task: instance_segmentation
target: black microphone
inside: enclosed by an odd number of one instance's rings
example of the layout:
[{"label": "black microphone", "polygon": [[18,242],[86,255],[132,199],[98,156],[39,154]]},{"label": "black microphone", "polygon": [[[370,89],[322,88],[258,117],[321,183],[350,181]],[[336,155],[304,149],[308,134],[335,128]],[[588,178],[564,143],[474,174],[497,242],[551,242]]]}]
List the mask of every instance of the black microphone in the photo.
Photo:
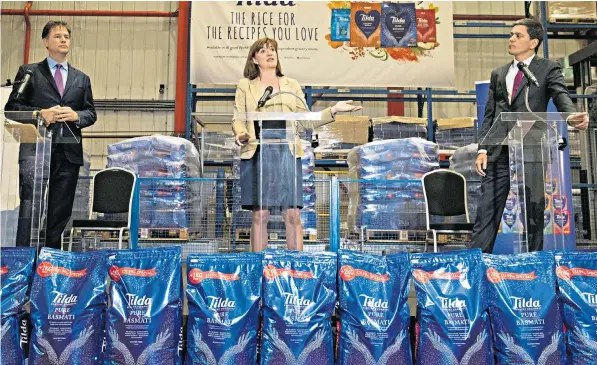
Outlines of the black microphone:
[{"label": "black microphone", "polygon": [[20,86],[17,91],[17,96],[19,96],[23,94],[28,85],[33,74],[33,71],[28,69],[27,69],[24,76]]},{"label": "black microphone", "polygon": [[273,92],[273,87],[271,86],[267,86],[264,92],[264,93],[260,99],[257,104],[258,108],[259,108],[263,107],[270,97]]},{"label": "black microphone", "polygon": [[540,85],[533,73],[531,72],[526,64],[522,62],[518,62],[517,66],[521,72],[522,71],[526,78],[531,82],[537,87],[540,87]]}]

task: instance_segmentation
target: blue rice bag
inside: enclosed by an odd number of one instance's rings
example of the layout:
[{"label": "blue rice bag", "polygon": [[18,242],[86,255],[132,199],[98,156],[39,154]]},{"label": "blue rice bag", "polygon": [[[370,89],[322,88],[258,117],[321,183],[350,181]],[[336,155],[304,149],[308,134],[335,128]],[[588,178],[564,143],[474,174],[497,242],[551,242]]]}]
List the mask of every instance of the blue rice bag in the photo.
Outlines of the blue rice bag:
[{"label": "blue rice bag", "polygon": [[420,328],[417,350],[417,364],[424,365],[452,364],[469,365],[481,365],[494,364],[491,348],[491,339],[486,292],[486,277],[480,249],[438,253],[412,254],[411,262],[417,298],[417,318]]},{"label": "blue rice bag", "polygon": [[27,357],[28,349],[27,319],[24,307],[28,299],[35,258],[35,249],[27,247],[7,248],[2,247],[1,251],[0,264],[0,273],[1,287],[0,298],[1,302],[0,357],[1,363],[7,365],[14,364],[23,365]]},{"label": "blue rice bag", "polygon": [[488,292],[494,344],[498,364],[510,364],[529,363],[547,365],[565,364],[565,347],[563,339],[563,328],[557,298],[553,254],[548,252],[534,252],[515,255],[484,255],[483,259],[487,268]]},{"label": "blue rice bag", "polygon": [[568,365],[592,365],[596,363],[597,355],[597,252],[562,252],[555,252],[556,276],[558,287],[558,293],[563,309],[563,318],[566,328]]},{"label": "blue rice bag", "polygon": [[187,294],[189,311],[186,364],[255,364],[257,360],[257,337],[259,325],[262,278],[262,255],[257,253],[236,254],[190,255],[187,259]]},{"label": "blue rice bag", "polygon": [[334,358],[332,333],[330,319],[336,303],[336,255],[332,253],[312,253],[289,251],[268,251],[264,254],[263,265],[263,329],[261,351],[261,365],[282,364],[305,365],[333,364]]},{"label": "blue rice bag", "polygon": [[182,364],[180,351],[181,343],[182,314],[181,251],[180,246],[163,248],[115,251],[111,252],[109,275],[112,280],[109,287],[111,304],[107,312],[106,339],[107,340],[106,355],[107,364],[137,365]]},{"label": "blue rice bag", "polygon": [[339,285],[339,306],[341,317],[339,336],[339,365],[385,364],[412,364],[409,330],[410,311],[407,299],[410,287],[410,265],[408,253],[401,253],[383,257],[344,250],[340,250],[338,263],[339,269],[338,281]]},{"label": "blue rice bag", "polygon": [[101,251],[77,253],[63,251],[44,247],[40,252],[31,292],[31,319],[33,327],[28,363],[34,365],[61,365],[72,364],[99,365],[103,363],[101,353],[104,330],[103,315],[106,306],[107,254]]}]

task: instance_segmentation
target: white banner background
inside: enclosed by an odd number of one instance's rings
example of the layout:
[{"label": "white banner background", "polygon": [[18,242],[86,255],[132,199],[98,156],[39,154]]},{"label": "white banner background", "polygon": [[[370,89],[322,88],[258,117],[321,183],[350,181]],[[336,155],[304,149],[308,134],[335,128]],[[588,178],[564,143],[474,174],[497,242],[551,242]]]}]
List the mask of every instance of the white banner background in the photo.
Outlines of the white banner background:
[{"label": "white banner background", "polygon": [[[350,86],[454,87],[454,52],[451,2],[437,2],[435,8],[439,23],[437,27],[437,38],[438,46],[422,55],[415,53],[417,60],[413,60],[412,54],[400,60],[390,57],[402,48],[389,49],[387,59],[373,57],[369,52],[374,52],[377,56],[384,49],[364,48],[362,56],[353,59],[348,42],[334,49],[325,37],[330,33],[331,17],[331,2],[275,2],[247,2],[225,1],[220,2],[196,1],[192,3],[190,43],[191,42],[190,82],[194,84],[237,84],[242,75],[249,48],[254,41],[265,36],[277,39],[279,46],[279,56],[284,74],[298,80],[301,85]],[[432,3],[424,2],[417,5],[417,9],[429,9]],[[265,24],[257,24],[258,19],[265,20]]]}]

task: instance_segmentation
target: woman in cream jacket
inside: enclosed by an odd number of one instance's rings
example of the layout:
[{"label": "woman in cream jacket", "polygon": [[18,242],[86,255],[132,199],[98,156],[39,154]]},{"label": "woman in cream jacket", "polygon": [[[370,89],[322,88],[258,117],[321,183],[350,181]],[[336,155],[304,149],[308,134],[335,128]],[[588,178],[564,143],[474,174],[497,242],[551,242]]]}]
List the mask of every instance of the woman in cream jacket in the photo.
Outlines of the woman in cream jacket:
[{"label": "woman in cream jacket", "polygon": [[[303,232],[300,216],[300,209],[303,205],[302,188],[302,171],[300,157],[304,154],[298,136],[293,143],[276,144],[267,142],[260,144],[258,139],[259,127],[256,122],[242,117],[242,113],[255,112],[308,112],[304,105],[303,93],[297,81],[283,75],[278,57],[278,48],[276,40],[263,38],[256,41],[250,48],[244,71],[244,78],[240,80],[237,88],[232,126],[237,142],[241,147],[241,189],[243,209],[252,209],[251,246],[252,251],[260,251],[266,248],[268,240],[267,229],[271,209],[281,209],[286,228],[286,237],[288,249],[303,250]],[[311,128],[316,128],[333,121],[337,112],[359,111],[363,107],[351,105],[349,101],[342,101],[321,112],[321,120],[309,122]],[[280,121],[268,121],[263,123],[262,135],[264,139],[283,142],[286,138],[286,128],[292,126],[292,122]],[[267,87],[273,87],[273,94],[280,92],[290,92],[300,97],[302,101],[291,95],[283,94],[273,97],[260,108],[256,106]],[[260,155],[260,148],[264,149]]]}]

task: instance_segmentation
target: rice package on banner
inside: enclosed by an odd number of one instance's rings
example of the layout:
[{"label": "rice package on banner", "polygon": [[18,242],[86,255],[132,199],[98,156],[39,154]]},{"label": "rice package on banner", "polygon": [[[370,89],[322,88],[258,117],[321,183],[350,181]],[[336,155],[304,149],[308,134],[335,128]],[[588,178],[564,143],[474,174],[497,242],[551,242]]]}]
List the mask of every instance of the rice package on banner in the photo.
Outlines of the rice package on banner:
[{"label": "rice package on banner", "polygon": [[242,365],[255,364],[257,359],[257,339],[259,324],[262,283],[262,255],[257,253],[237,254],[190,255],[187,259],[187,293],[189,312],[189,319],[187,329],[187,350],[185,364],[231,364]]},{"label": "rice package on banner", "polygon": [[336,275],[337,259],[334,253],[309,253],[293,251],[265,251],[263,261],[263,329],[260,361],[262,365],[325,365],[334,363],[333,340],[330,320],[336,303]]},{"label": "rice package on banner", "polygon": [[15,364],[24,365],[28,350],[26,346],[28,342],[26,313],[24,307],[28,299],[29,289],[32,276],[35,257],[35,248],[19,247],[17,248],[2,248],[0,260],[0,277],[1,285],[0,298],[1,302],[0,355],[0,363],[6,365]]},{"label": "rice package on banner", "polygon": [[560,301],[563,307],[563,317],[566,330],[568,364],[579,365],[592,365],[596,363],[597,355],[597,252],[556,252],[555,256],[557,281]]},{"label": "rice package on banner", "polygon": [[179,246],[163,248],[115,251],[111,252],[109,273],[111,280],[109,288],[111,304],[107,312],[106,339],[106,360],[109,365],[136,365],[181,364],[182,360],[179,349],[181,347],[182,315],[181,251]]},{"label": "rice package on banner", "polygon": [[412,271],[417,297],[417,320],[420,327],[417,348],[417,364],[422,365],[457,364],[462,365],[485,365],[494,363],[491,345],[491,337],[486,292],[486,280],[481,250],[475,249],[436,254],[412,254],[411,259]]},{"label": "rice package on banner", "polygon": [[102,344],[104,333],[104,315],[107,299],[105,291],[108,271],[106,253],[100,251],[77,253],[62,251],[43,247],[40,253],[31,291],[31,319],[33,327],[28,365],[103,364],[102,353]]},{"label": "rice package on banner", "polygon": [[339,254],[338,267],[340,321],[338,365],[348,365],[377,364],[381,365],[402,364],[411,364],[412,360],[409,331],[410,311],[407,300],[410,287],[410,265],[408,252],[385,256],[369,255],[351,251],[341,250]]},{"label": "rice package on banner", "polygon": [[533,364],[554,365],[565,364],[565,348],[562,322],[558,305],[554,267],[554,255],[543,251],[516,255],[484,255],[483,259],[487,267],[488,293],[494,344],[498,364]]}]

